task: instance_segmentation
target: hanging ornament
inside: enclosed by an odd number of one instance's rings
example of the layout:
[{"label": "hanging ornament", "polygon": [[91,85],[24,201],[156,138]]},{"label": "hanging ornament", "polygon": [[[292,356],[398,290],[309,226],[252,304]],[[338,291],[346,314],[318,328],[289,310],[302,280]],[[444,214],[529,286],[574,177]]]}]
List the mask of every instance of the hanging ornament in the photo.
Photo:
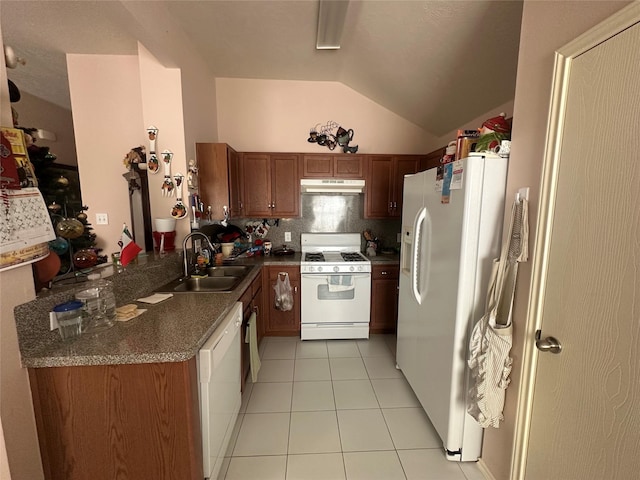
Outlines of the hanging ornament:
[{"label": "hanging ornament", "polygon": [[63,189],[68,187],[69,185],[69,179],[61,175],[56,179],[54,180],[54,184],[59,188]]},{"label": "hanging ornament", "polygon": [[50,204],[47,207],[50,212],[56,214],[60,212],[62,208],[62,206],[54,201]]},{"label": "hanging ornament", "polygon": [[61,256],[67,252],[69,248],[69,244],[68,241],[61,237],[57,237],[57,238],[49,242],[48,243],[50,249],[55,253],[60,256]]},{"label": "hanging ornament", "polygon": [[55,229],[57,234],[62,237],[68,239],[74,239],[80,237],[84,232],[84,226],[81,222],[76,219],[66,218],[57,223]]}]

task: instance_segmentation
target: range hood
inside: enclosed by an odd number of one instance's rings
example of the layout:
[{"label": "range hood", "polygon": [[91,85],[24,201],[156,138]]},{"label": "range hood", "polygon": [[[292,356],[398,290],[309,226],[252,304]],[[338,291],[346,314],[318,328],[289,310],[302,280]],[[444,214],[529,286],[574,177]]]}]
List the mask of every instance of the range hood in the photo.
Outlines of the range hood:
[{"label": "range hood", "polygon": [[341,179],[329,178],[327,179],[301,179],[301,193],[306,194],[321,194],[328,193],[351,194],[359,194],[364,192],[365,180],[361,179]]}]

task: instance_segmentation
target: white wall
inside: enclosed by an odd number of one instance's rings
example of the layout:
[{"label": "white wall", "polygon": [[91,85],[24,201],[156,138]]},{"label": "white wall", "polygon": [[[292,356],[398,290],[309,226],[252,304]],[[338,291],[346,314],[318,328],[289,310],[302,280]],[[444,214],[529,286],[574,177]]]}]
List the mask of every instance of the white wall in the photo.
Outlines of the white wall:
[{"label": "white wall", "polygon": [[[519,187],[527,186],[531,187],[530,206],[530,238],[535,239],[541,175],[551,91],[551,85],[555,51],[590,28],[625,6],[629,2],[599,1],[548,1],[526,0],[524,5],[514,106],[514,115],[511,152],[507,185],[507,205],[505,217],[505,230],[508,226],[507,216],[510,212],[511,200]],[[514,333],[512,355],[514,362],[511,385],[507,391],[504,413],[505,419],[498,430],[488,428],[485,432],[482,460],[496,480],[508,480],[514,438],[516,408],[523,344],[523,328],[526,318],[531,278],[531,262],[520,265],[513,315]],[[530,250],[531,257],[534,249],[532,244]]]},{"label": "white wall", "polygon": [[[35,296],[31,264],[0,273],[0,456],[0,480],[17,479],[39,480],[44,478],[40,457],[27,372],[21,365],[13,310],[15,306],[32,300]],[[7,85],[7,78],[3,54],[0,63],[0,125],[12,126],[11,109]],[[2,35],[0,30],[0,51],[3,47]]]},{"label": "white wall", "polygon": [[347,129],[353,129],[355,133],[351,146],[359,145],[358,153],[379,153],[416,154],[429,152],[427,146],[435,138],[416,125],[400,117],[339,82],[288,81],[218,78],[216,82],[219,140],[229,144],[238,151],[302,152],[329,153],[327,148],[307,141],[310,129],[317,124],[325,124],[329,121],[335,121]]}]

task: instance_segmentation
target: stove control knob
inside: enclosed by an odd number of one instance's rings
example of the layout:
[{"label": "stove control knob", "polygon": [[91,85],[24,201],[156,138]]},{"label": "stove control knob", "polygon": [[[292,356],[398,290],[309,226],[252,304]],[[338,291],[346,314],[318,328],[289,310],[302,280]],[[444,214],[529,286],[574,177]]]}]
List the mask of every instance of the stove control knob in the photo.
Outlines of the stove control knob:
[{"label": "stove control knob", "polygon": [[317,270],[318,272],[322,272],[323,268],[322,267],[318,267]]},{"label": "stove control knob", "polygon": [[314,267],[312,266],[310,266],[309,269],[310,272],[313,272],[314,271]]},{"label": "stove control knob", "polygon": [[352,273],[354,271],[354,267],[352,266],[351,265],[349,269]]},{"label": "stove control knob", "polygon": [[339,267],[338,266],[334,266],[333,269],[333,271],[337,273],[339,271]]}]

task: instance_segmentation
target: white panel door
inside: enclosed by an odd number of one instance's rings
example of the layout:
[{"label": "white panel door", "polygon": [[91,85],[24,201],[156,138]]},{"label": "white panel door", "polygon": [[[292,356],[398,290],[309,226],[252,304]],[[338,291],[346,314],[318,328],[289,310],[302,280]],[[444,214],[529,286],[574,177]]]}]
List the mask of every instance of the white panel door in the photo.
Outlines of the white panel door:
[{"label": "white panel door", "polygon": [[[559,153],[546,167],[541,225],[551,236],[538,235],[540,250],[546,253],[536,253],[535,271],[541,272],[538,304],[542,340],[553,335],[563,345],[560,354],[538,352],[530,429],[524,477],[532,480],[605,479],[609,480],[638,478],[640,467],[640,308],[640,114],[640,25],[634,24],[601,43],[594,42],[573,58],[570,51],[560,60],[558,72],[567,72],[565,117],[559,114]],[[640,9],[636,8],[636,18],[640,18]]]}]

